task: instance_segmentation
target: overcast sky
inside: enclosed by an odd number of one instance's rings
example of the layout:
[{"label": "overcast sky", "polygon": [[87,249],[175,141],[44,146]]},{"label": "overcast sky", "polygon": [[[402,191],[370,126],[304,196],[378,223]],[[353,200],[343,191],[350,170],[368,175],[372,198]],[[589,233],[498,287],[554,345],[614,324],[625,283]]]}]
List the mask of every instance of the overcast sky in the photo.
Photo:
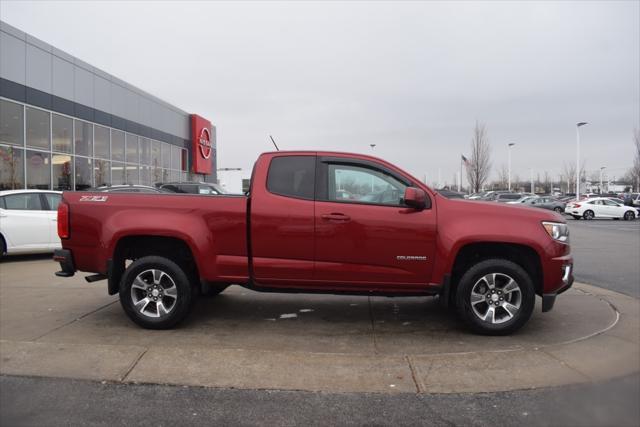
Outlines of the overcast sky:
[{"label": "overcast sky", "polygon": [[559,175],[564,162],[575,162],[576,145],[575,122],[588,121],[591,125],[581,128],[582,156],[590,173],[605,165],[611,177],[623,175],[633,162],[632,131],[640,125],[640,9],[638,1],[498,2],[211,3],[203,2],[36,2],[0,0],[0,19],[183,109],[209,118],[218,128],[219,167],[243,167],[247,176],[258,153],[273,149],[267,135],[273,134],[281,149],[324,149],[371,153],[370,144],[376,144],[374,154],[391,161],[432,183],[441,169],[442,180],[451,183],[459,165],[460,153],[468,154],[475,120],[486,124],[492,149],[493,177],[507,160],[507,143],[515,141],[512,160],[513,174],[528,180],[529,169]]}]

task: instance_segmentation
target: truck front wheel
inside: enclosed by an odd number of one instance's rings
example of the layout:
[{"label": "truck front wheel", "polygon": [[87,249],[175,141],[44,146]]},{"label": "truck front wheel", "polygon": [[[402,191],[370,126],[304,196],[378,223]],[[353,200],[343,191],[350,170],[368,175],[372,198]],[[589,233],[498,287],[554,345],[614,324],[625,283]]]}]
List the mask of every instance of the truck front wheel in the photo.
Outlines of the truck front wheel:
[{"label": "truck front wheel", "polygon": [[523,326],[531,316],[535,303],[535,290],[529,274],[520,266],[510,261],[503,259],[489,259],[480,262],[471,267],[462,277],[457,288],[456,300],[458,311],[461,317],[474,332],[486,335],[506,335],[514,332]]},{"label": "truck front wheel", "polygon": [[193,289],[185,272],[175,263],[167,258],[156,256],[146,256],[135,261],[127,268],[121,279],[119,290],[120,301],[124,310],[131,320],[144,328],[151,329],[168,329],[173,327],[187,316],[190,310],[193,297]]}]

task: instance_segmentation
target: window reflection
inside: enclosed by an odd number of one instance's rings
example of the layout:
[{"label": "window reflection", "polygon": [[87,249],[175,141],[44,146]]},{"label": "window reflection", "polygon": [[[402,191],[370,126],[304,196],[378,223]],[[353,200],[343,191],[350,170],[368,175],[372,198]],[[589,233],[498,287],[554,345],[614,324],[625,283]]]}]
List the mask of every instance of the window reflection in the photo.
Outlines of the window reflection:
[{"label": "window reflection", "polygon": [[24,150],[14,147],[4,147],[0,146],[0,190],[20,189],[24,187]]},{"label": "window reflection", "polygon": [[24,146],[23,131],[23,106],[15,103],[3,100],[0,100],[0,143],[6,144]]},{"label": "window reflection", "polygon": [[58,154],[54,154],[52,159],[53,185],[53,189],[60,191],[72,190],[72,178],[73,174],[72,165],[72,157],[68,155]]},{"label": "window reflection", "polygon": [[92,159],[79,157],[75,157],[75,191],[81,191],[86,190],[92,187],[92,175],[93,163]]},{"label": "window reflection", "polygon": [[26,168],[27,176],[26,189],[49,189],[51,185],[51,169],[50,154],[44,152],[27,150]]},{"label": "window reflection", "polygon": [[72,153],[73,119],[61,115],[53,114],[52,117],[52,150],[65,153]]},{"label": "window reflection", "polygon": [[26,142],[27,146],[46,149],[50,149],[50,113],[42,110],[26,107]]}]

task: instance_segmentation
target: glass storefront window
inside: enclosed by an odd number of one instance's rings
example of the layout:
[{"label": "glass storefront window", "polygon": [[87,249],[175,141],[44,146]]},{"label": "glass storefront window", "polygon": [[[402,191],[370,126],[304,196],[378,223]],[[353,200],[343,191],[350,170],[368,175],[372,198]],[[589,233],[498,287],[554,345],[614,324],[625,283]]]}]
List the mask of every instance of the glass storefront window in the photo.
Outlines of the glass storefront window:
[{"label": "glass storefront window", "polygon": [[123,163],[119,163],[113,162],[111,170],[111,185],[118,185],[125,184],[125,171]]},{"label": "glass storefront window", "polygon": [[73,124],[73,120],[67,117],[55,114],[52,114],[52,150],[57,152],[70,153],[72,152]]},{"label": "glass storefront window", "polygon": [[139,182],[139,177],[138,166],[134,164],[126,164],[125,169],[125,183],[128,184],[138,184]]},{"label": "glass storefront window", "polygon": [[0,146],[0,190],[20,189],[24,188],[24,150],[19,148]]},{"label": "glass storefront window", "polygon": [[151,142],[149,139],[145,138],[140,138],[140,163],[143,164],[147,164],[145,165],[151,164]]},{"label": "glass storefront window", "polygon": [[75,191],[83,191],[88,189],[92,187],[92,178],[93,160],[88,158],[76,157],[75,160]]},{"label": "glass storefront window", "polygon": [[75,120],[75,154],[78,155],[89,156],[93,156],[93,125],[89,123],[81,121]]},{"label": "glass storefront window", "polygon": [[110,133],[109,128],[104,127],[96,125],[94,127],[94,145],[95,157],[106,159],[110,159]]},{"label": "glass storefront window", "polygon": [[111,173],[110,166],[110,162],[108,161],[96,159],[94,165],[94,178],[95,186],[97,187],[101,186],[110,185],[111,181],[110,175]]},{"label": "glass storefront window", "polygon": [[158,168],[162,166],[161,159],[161,153],[160,142],[156,141],[151,141],[151,163],[150,163],[154,168]]},{"label": "glass storefront window", "polygon": [[50,112],[28,107],[26,107],[26,146],[45,149],[50,149]]},{"label": "glass storefront window", "polygon": [[151,167],[149,166],[140,166],[140,184],[145,185],[151,185],[153,184],[152,180]]},{"label": "glass storefront window", "polygon": [[171,169],[176,170],[180,170],[181,168],[182,156],[182,150],[180,147],[171,145]]},{"label": "glass storefront window", "polygon": [[130,163],[139,163],[138,150],[138,136],[131,134],[126,134],[126,161]]},{"label": "glass storefront window", "polygon": [[26,167],[26,177],[27,175],[26,186],[27,189],[51,189],[51,169],[50,154],[44,152],[27,150]]},{"label": "glass storefront window", "polygon": [[162,155],[162,167],[167,169],[171,168],[171,148],[169,144],[165,143],[161,143]]},{"label": "glass storefront window", "polygon": [[23,146],[24,144],[23,106],[15,103],[3,100],[0,100],[0,143]]},{"label": "glass storefront window", "polygon": [[61,154],[54,154],[52,159],[53,177],[53,190],[63,191],[72,190],[73,163],[71,155]]},{"label": "glass storefront window", "polygon": [[187,171],[188,169],[188,153],[186,149],[181,149],[181,165],[180,170],[183,171]]},{"label": "glass storefront window", "polygon": [[125,161],[125,136],[124,132],[113,129],[111,131],[111,150],[112,160],[117,161]]}]

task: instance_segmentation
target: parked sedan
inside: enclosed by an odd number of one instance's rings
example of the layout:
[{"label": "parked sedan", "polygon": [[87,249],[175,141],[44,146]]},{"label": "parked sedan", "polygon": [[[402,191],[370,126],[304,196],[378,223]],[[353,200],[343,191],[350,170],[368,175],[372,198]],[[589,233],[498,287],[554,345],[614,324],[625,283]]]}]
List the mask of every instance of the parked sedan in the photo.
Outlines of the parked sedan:
[{"label": "parked sedan", "polygon": [[626,220],[633,220],[638,216],[638,212],[635,208],[622,205],[613,201],[608,198],[600,197],[583,201],[570,203],[565,207],[565,212],[577,219],[583,218],[589,220],[596,218],[610,218],[617,219],[622,218]]},{"label": "parked sedan", "polygon": [[149,186],[143,185],[138,185],[131,184],[127,185],[121,185],[103,186],[92,189],[87,191],[106,192],[116,192],[123,193],[121,192],[142,193],[166,193],[171,191],[165,191],[165,190]]},{"label": "parked sedan", "polygon": [[538,198],[533,198],[526,201],[525,204],[535,207],[551,210],[553,210],[559,213],[564,212],[566,207],[566,203],[556,199],[552,197],[536,197]]},{"label": "parked sedan", "polygon": [[62,247],[57,234],[57,209],[62,193],[57,191],[37,190],[11,190],[7,191],[0,191],[0,256],[7,254],[46,253]]}]

